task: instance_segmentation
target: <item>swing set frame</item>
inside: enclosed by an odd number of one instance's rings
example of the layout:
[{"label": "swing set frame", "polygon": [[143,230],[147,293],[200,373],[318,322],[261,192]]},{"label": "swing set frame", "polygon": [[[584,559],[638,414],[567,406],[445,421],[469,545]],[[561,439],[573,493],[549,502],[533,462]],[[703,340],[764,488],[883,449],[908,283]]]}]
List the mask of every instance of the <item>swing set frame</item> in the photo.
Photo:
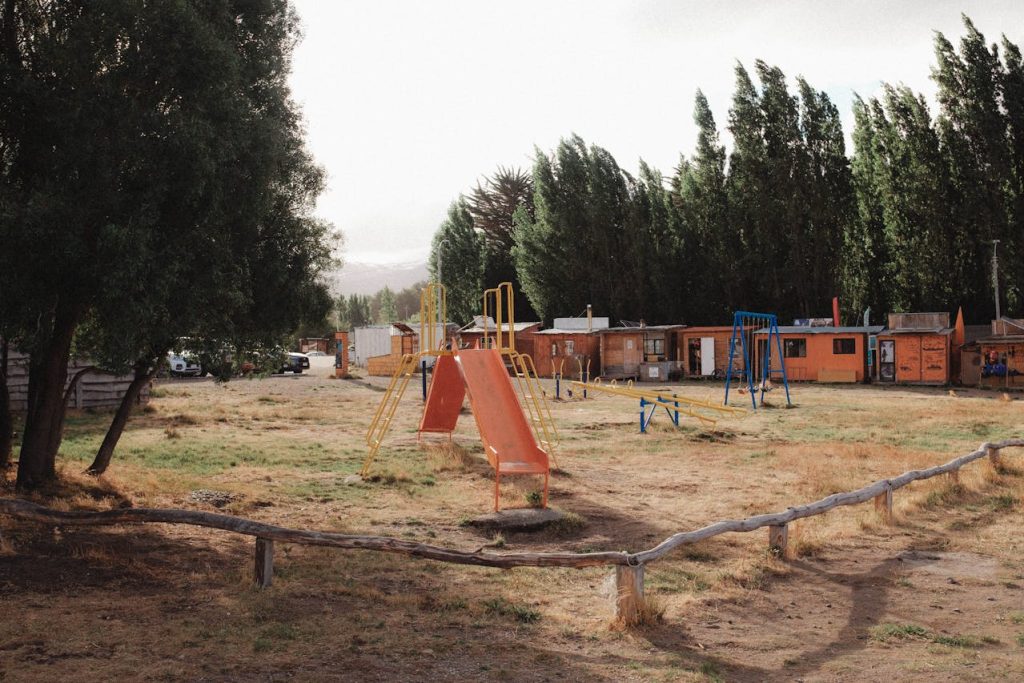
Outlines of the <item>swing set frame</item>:
[{"label": "swing set frame", "polygon": [[[736,311],[734,317],[726,379],[724,404],[728,405],[730,387],[732,382],[735,355],[738,337],[743,357],[743,374],[751,398],[753,410],[758,408],[757,390],[760,389],[760,404],[764,406],[764,395],[767,390],[767,384],[773,372],[781,374],[783,385],[785,389],[787,406],[792,406],[781,339],[775,314],[771,314],[742,311]],[[757,373],[758,353],[755,335],[758,331],[768,328],[764,357],[761,361],[759,384],[755,387],[754,378]],[[779,370],[771,370],[772,348],[773,339],[778,353]],[[757,327],[751,326],[756,321],[762,321],[767,324]],[[750,335],[750,344],[754,349],[748,348],[747,339]],[[752,373],[751,356],[754,360]]]}]

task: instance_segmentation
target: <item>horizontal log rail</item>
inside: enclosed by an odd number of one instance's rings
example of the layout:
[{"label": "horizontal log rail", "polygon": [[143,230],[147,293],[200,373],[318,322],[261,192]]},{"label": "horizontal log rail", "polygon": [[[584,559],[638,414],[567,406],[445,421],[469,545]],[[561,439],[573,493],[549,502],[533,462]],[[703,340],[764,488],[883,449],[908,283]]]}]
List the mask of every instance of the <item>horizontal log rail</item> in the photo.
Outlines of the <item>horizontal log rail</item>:
[{"label": "horizontal log rail", "polygon": [[211,528],[257,537],[256,576],[258,585],[269,586],[272,572],[273,541],[289,543],[397,553],[444,562],[500,568],[525,567],[550,567],[581,568],[599,566],[615,566],[619,595],[616,601],[618,618],[628,623],[636,617],[642,600],[644,566],[663,558],[677,548],[731,532],[749,532],[769,527],[769,546],[784,552],[788,525],[792,521],[822,514],[837,507],[861,504],[873,499],[887,521],[891,521],[892,493],[914,482],[945,474],[955,475],[965,465],[985,457],[998,464],[1001,449],[1024,446],[1024,439],[1010,439],[999,442],[982,444],[977,450],[935,467],[909,471],[891,479],[880,480],[856,490],[834,494],[820,500],[775,513],[759,515],[740,520],[725,520],[691,531],[676,533],[651,549],[633,553],[612,551],[585,553],[553,552],[501,553],[459,550],[382,536],[357,535],[286,528],[232,516],[191,510],[134,508],[103,511],[58,511],[21,499],[0,499],[0,513],[18,519],[62,526],[88,526],[149,523],[181,524]]},{"label": "horizontal log rail", "polygon": [[565,553],[516,553],[502,554],[479,551],[463,551],[390,537],[357,535],[294,529],[267,524],[233,516],[189,510],[133,508],[94,512],[53,510],[28,501],[12,499],[0,499],[0,513],[20,519],[62,526],[152,523],[181,524],[205,527],[286,543],[379,551],[405,554],[444,562],[504,568],[524,566],[581,568],[590,566],[627,565],[629,555],[623,552]]}]

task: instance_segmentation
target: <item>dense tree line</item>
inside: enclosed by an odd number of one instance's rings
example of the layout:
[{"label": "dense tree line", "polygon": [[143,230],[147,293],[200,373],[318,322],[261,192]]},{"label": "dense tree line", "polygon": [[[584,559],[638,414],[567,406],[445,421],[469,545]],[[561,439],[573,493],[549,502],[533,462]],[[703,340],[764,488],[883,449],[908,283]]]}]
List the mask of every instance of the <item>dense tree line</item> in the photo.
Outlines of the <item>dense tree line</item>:
[{"label": "dense tree line", "polygon": [[965,16],[965,33],[958,50],[940,33],[935,40],[938,111],[933,115],[924,97],[904,87],[885,85],[881,97],[854,100],[853,154],[848,156],[839,111],[827,94],[798,77],[792,92],[781,69],[758,60],[752,72],[739,63],[727,125],[733,144],[726,150],[705,95],[698,91],[693,112],[698,134],[696,149],[666,178],[642,162],[635,176],[620,167],[609,152],[572,135],[550,153],[537,149],[530,182],[522,171],[503,169],[454,203],[435,237],[430,264],[436,278],[439,255],[453,319],[464,320],[478,310],[479,290],[512,279],[543,319],[578,314],[589,302],[600,315],[650,322],[724,323],[736,309],[775,311],[782,319],[829,315],[831,297],[840,295],[845,323],[854,323],[869,306],[876,322],[888,311],[964,309],[969,319],[982,322],[994,314],[990,260],[993,240],[999,240],[1004,313],[1020,313],[1024,302],[1024,60],[1018,47],[1005,39],[991,46]]}]

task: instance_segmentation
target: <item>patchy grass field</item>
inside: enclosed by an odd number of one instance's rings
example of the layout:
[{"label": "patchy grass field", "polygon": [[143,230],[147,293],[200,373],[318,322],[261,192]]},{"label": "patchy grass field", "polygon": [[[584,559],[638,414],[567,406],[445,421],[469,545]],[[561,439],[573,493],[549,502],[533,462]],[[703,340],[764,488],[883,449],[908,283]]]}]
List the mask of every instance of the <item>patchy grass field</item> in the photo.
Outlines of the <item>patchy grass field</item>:
[{"label": "patchy grass field", "polygon": [[[868,503],[795,524],[789,535],[793,557],[784,561],[766,555],[766,532],[723,536],[683,550],[647,570],[647,591],[663,611],[659,624],[627,632],[610,628],[609,569],[482,570],[382,554],[291,546],[278,548],[273,588],[252,589],[252,540],[221,532],[169,527],[54,529],[0,519],[0,680],[631,680],[1024,680],[1024,452],[1007,451],[999,472],[985,460],[968,467],[958,482],[936,479],[896,492],[896,527],[883,527]],[[38,498],[54,507],[101,509],[123,505],[220,510],[282,525],[394,536],[465,549],[528,550],[639,550],[671,534],[722,519],[778,510],[969,452],[983,441],[1024,435],[1024,402],[993,393],[901,388],[794,386],[794,410],[771,408],[703,430],[691,423],[677,431],[662,413],[648,435],[637,434],[638,405],[613,396],[552,406],[563,439],[550,502],[582,520],[541,534],[482,535],[462,522],[489,510],[494,484],[470,413],[464,414],[454,441],[416,442],[420,402],[412,386],[368,481],[345,482],[362,465],[365,427],[381,395],[379,382],[300,377],[160,384],[150,405],[133,417],[108,476],[96,481],[80,475],[102,438],[107,414],[70,415],[61,458],[65,485],[61,498]],[[503,487],[504,506],[524,506],[540,482],[526,478]],[[721,385],[689,384],[678,388],[683,395],[720,397]],[[13,496],[11,474],[2,494]]]}]

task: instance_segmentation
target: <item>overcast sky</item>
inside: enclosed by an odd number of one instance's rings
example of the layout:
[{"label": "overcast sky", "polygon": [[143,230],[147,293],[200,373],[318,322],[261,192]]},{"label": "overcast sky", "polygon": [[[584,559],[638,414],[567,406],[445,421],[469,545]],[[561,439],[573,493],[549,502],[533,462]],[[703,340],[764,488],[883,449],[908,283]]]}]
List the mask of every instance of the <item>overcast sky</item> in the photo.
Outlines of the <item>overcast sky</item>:
[{"label": "overcast sky", "polygon": [[941,31],[956,43],[962,32],[960,14],[966,12],[991,44],[1004,32],[1016,44],[1024,43],[1024,0],[881,2],[812,0],[792,2],[646,0],[642,1],[486,1],[296,0],[305,35],[293,62],[292,88],[307,120],[309,146],[330,177],[317,211],[345,233],[347,261],[380,263],[422,261],[450,202],[500,165],[529,167],[535,146],[547,151],[572,132],[609,150],[626,170],[635,173],[640,158],[668,174],[694,146],[693,97],[699,87],[706,93],[721,130],[726,122],[737,59],[751,70],[757,58],[781,67],[791,80],[802,74],[814,88],[826,91],[838,106],[849,138],[852,94],[875,95],[883,81],[902,83],[932,96],[933,31]]}]

